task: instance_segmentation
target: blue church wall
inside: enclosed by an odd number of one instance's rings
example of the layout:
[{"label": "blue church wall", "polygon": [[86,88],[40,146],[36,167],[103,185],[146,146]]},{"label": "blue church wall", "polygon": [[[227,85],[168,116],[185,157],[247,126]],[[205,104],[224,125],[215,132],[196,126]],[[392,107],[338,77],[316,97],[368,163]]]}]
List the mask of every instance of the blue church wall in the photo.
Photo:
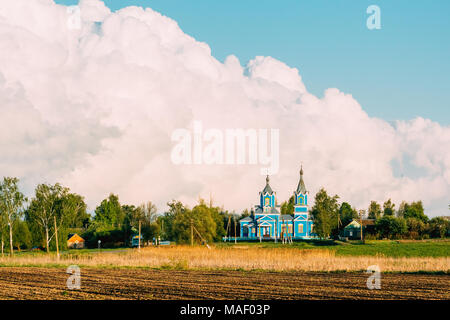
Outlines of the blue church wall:
[{"label": "blue church wall", "polygon": [[[245,237],[246,234],[248,238],[255,238],[264,237],[263,232],[263,227],[270,227],[269,236],[273,238],[274,237],[280,238],[282,233],[282,228],[286,228],[285,235],[295,237],[309,237],[314,236],[311,229],[312,221],[301,220],[299,221],[285,221],[284,224],[281,220],[275,221],[268,221],[264,220],[257,224],[257,227],[248,227],[249,223],[241,223],[241,237]],[[244,233],[246,227],[248,231],[248,233]]]},{"label": "blue church wall", "polygon": [[[288,221],[284,221],[278,220],[278,222],[273,220],[269,221],[260,219],[259,223],[257,223],[257,228],[248,225],[254,225],[254,222],[251,223],[247,222],[242,222],[240,230],[241,238],[248,238],[259,239],[260,236],[263,237],[262,230],[263,227],[269,227],[270,231],[269,236],[273,238],[274,237],[280,238],[281,236],[283,225],[286,229],[286,235],[291,236],[296,238],[307,237],[314,237],[315,235],[312,231],[313,222],[309,220]],[[248,233],[244,233],[247,227]],[[288,226],[292,226],[291,228]]]}]

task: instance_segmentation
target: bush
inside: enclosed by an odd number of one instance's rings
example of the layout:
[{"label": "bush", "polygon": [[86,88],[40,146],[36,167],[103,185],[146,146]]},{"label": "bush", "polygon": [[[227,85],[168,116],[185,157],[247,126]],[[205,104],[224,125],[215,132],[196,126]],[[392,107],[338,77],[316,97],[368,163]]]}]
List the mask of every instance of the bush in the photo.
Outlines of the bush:
[{"label": "bush", "polygon": [[425,234],[426,229],[426,225],[423,221],[416,218],[407,218],[406,221],[408,229],[408,237],[411,239],[422,239],[424,232]]},{"label": "bush", "polygon": [[431,238],[444,238],[448,234],[450,227],[450,222],[440,217],[436,217],[432,219],[429,222],[427,230]]},{"label": "bush", "polygon": [[100,228],[96,230],[95,229],[91,229],[85,232],[82,236],[85,240],[85,243],[88,248],[97,248],[99,239],[101,242],[101,248],[113,248],[127,246],[130,239],[128,239],[126,230],[111,227],[109,228]]},{"label": "bush", "polygon": [[376,240],[377,236],[376,238],[376,235],[368,233],[367,233],[365,234],[364,235],[364,239],[367,240]]},{"label": "bush", "polygon": [[375,221],[375,228],[380,238],[387,238],[394,239],[400,237],[408,231],[407,223],[406,223],[405,219],[401,218],[397,218],[392,216],[385,216]]}]

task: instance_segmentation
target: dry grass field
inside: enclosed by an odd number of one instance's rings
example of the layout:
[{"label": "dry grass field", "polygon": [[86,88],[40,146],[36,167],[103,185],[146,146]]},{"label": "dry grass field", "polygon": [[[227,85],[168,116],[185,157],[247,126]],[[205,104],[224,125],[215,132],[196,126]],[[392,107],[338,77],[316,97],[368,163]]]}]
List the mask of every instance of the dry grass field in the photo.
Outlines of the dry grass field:
[{"label": "dry grass field", "polygon": [[55,254],[17,255],[13,257],[0,257],[0,266],[67,266],[73,264],[88,267],[143,267],[160,269],[199,270],[216,270],[220,269],[235,270],[297,271],[329,272],[334,271],[363,271],[372,265],[378,265],[382,272],[450,272],[450,257],[388,257],[380,255],[372,256],[336,256],[333,250],[284,248],[263,248],[242,246],[231,247],[213,247],[209,249],[205,247],[176,246],[172,247],[152,247],[139,249],[129,249],[91,253],[65,253],[57,260]]}]

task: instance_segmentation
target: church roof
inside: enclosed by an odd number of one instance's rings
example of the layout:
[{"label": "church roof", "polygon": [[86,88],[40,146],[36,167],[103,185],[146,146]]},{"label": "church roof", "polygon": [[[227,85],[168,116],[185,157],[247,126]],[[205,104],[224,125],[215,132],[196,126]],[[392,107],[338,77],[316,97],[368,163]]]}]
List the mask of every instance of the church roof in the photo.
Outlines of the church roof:
[{"label": "church roof", "polygon": [[245,221],[250,221],[254,220],[250,217],[248,216],[246,217],[245,217],[238,221],[247,222]]},{"label": "church roof", "polygon": [[276,214],[280,213],[278,209],[276,208],[278,207],[270,207],[270,211],[268,212],[264,212],[263,208],[261,206],[257,205],[255,207],[255,213],[272,214]]},{"label": "church roof", "polygon": [[293,220],[293,217],[291,215],[287,214],[288,215],[280,215],[280,220],[284,220],[286,221]]},{"label": "church roof", "polygon": [[306,189],[305,184],[303,180],[303,170],[301,166],[300,175],[300,179],[296,192],[297,194],[301,193],[302,194],[306,194],[307,190]]},{"label": "church roof", "polygon": [[267,193],[271,195],[273,194],[273,191],[269,184],[269,177],[267,174],[266,181],[266,186],[264,188],[262,192],[262,194],[266,194]]}]

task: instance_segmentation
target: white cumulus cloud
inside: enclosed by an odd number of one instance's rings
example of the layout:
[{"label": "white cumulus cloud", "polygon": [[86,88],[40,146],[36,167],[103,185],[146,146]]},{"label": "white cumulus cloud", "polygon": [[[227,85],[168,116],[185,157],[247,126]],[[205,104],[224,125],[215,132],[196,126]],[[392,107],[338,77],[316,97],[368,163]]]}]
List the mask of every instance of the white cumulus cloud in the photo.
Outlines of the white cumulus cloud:
[{"label": "white cumulus cloud", "polygon": [[422,118],[390,124],[383,120],[369,117],[353,97],[334,88],[326,90],[323,98],[318,98],[307,91],[298,70],[270,57],[256,57],[243,66],[236,56],[229,56],[223,64],[212,56],[209,46],[184,33],[175,21],[148,8],[128,7],[112,13],[100,0],[82,0],[79,5],[80,29],[69,28],[67,21],[74,18],[65,6],[57,5],[50,0],[3,0],[0,10],[0,176],[19,176],[27,193],[31,195],[36,184],[42,182],[60,182],[86,197],[91,210],[111,192],[118,193],[122,202],[136,204],[149,200],[156,202],[162,212],[170,199],[178,199],[193,205],[200,195],[206,198],[212,194],[216,203],[228,209],[239,211],[256,203],[266,180],[260,174],[260,165],[176,165],[171,162],[172,132],[178,128],[192,128],[193,121],[202,121],[204,129],[263,128],[280,129],[280,171],[270,179],[272,187],[277,193],[279,202],[287,200],[297,186],[299,166],[303,163],[307,188],[313,196],[321,186],[359,208],[366,208],[371,200],[384,201],[391,197],[394,202],[423,200],[428,216],[446,215],[450,191],[450,128]]}]

